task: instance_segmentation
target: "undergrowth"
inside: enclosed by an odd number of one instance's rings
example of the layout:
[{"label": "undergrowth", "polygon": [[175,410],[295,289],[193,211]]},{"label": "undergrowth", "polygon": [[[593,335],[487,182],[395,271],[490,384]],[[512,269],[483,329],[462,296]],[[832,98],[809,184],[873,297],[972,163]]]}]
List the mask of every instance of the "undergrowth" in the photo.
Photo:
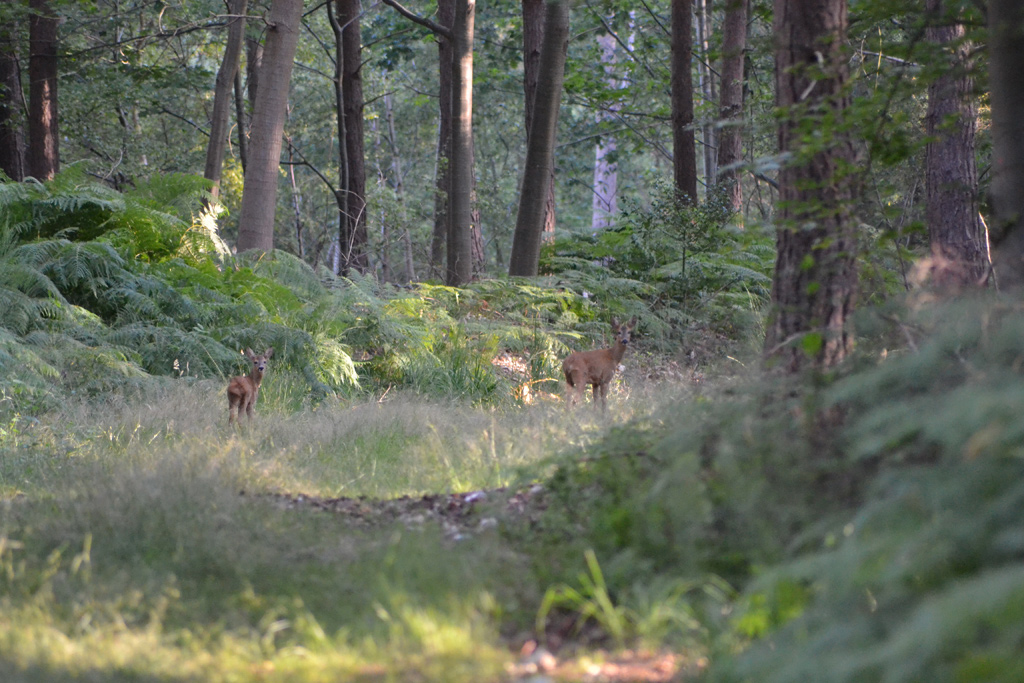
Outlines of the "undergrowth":
[{"label": "undergrowth", "polygon": [[[732,228],[713,202],[686,208],[663,198],[605,234],[557,243],[544,255],[548,275],[534,280],[482,281],[460,289],[425,283],[400,288],[361,277],[339,278],[277,251],[257,258],[225,254],[202,212],[202,185],[181,177],[122,196],[95,187],[73,169],[49,184],[0,184],[0,678],[7,680],[502,680],[512,650],[533,639],[553,648],[670,648],[709,663],[704,676],[720,681],[1017,681],[1024,642],[1024,501],[1021,422],[1024,310],[994,297],[957,304],[895,301],[861,315],[859,354],[835,374],[789,379],[743,368],[733,355],[726,372],[680,373],[679,355],[720,345],[718,358],[744,345],[765,299],[766,235]],[[339,514],[287,504],[301,496],[350,499],[368,510],[380,499],[477,490],[532,493],[522,512],[507,514],[496,497],[469,534],[448,534],[440,525],[397,519],[369,528]],[[639,317],[640,343],[617,380],[609,412],[563,410],[553,392],[565,353],[601,343],[612,317]],[[253,424],[226,428],[225,378],[242,370],[240,347],[276,349]]]}]

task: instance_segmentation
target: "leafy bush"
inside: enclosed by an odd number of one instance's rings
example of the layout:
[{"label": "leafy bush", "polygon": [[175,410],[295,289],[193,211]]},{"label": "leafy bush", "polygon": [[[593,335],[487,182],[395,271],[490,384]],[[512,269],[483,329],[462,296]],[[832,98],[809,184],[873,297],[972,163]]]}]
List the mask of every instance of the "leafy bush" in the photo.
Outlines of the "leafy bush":
[{"label": "leafy bush", "polygon": [[730,213],[723,195],[711,193],[702,203],[692,206],[679,200],[672,188],[662,185],[647,208],[628,202],[617,226],[595,235],[575,235],[544,247],[540,268],[603,303],[614,313],[626,316],[638,314],[630,302],[642,302],[641,311],[649,319],[642,325],[655,339],[663,338],[675,345],[683,334],[705,326],[734,340],[743,336],[750,327],[750,317],[764,306],[770,294],[770,274],[774,258],[774,245],[769,236],[752,226],[744,230],[730,223]]}]

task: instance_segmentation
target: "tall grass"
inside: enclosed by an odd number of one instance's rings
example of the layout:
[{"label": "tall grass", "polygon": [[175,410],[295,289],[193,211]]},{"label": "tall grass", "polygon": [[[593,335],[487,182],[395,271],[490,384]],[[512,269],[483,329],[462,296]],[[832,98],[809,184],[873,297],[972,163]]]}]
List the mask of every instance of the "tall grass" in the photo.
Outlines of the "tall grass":
[{"label": "tall grass", "polygon": [[545,588],[531,569],[530,557],[494,531],[483,531],[455,543],[436,527],[384,523],[367,530],[325,511],[282,508],[269,493],[381,498],[520,485],[543,475],[559,450],[597,440],[613,425],[647,410],[643,402],[613,402],[608,420],[588,407],[568,413],[557,405],[507,411],[398,395],[356,403],[329,401],[294,409],[287,375],[267,376],[253,423],[229,429],[223,382],[204,381],[155,383],[139,394],[80,402],[4,431],[0,464],[0,681],[102,680],[322,680],[399,679],[459,681],[497,680],[509,655],[498,637],[498,623],[530,625]]}]

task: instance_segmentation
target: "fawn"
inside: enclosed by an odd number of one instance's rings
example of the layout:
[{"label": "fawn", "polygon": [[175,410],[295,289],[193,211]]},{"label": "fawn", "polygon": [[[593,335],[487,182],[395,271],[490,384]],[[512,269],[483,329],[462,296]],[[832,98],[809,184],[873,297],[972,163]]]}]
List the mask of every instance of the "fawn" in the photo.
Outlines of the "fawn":
[{"label": "fawn", "polygon": [[243,354],[252,361],[252,369],[249,375],[233,377],[229,382],[227,389],[229,405],[229,426],[234,422],[237,427],[239,414],[244,410],[251,424],[254,408],[267,363],[273,354],[273,348],[268,348],[262,355],[257,355],[248,347]]},{"label": "fawn", "polygon": [[624,355],[637,321],[635,315],[628,323],[621,325],[612,318],[612,329],[616,340],[612,347],[594,350],[573,352],[563,362],[562,367],[568,386],[568,400],[570,405],[582,402],[587,383],[593,386],[593,397],[595,404],[599,402],[602,410],[606,410],[606,396],[608,388],[616,370]]}]

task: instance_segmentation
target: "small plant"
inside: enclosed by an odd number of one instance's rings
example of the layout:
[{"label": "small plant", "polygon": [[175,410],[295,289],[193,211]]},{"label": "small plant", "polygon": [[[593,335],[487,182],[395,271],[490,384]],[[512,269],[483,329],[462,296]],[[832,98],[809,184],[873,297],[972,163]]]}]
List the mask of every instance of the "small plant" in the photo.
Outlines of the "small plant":
[{"label": "small plant", "polygon": [[618,647],[624,647],[629,633],[629,625],[632,618],[626,609],[621,606],[614,604],[595,554],[591,548],[585,551],[587,571],[578,576],[579,589],[565,584],[550,588],[546,592],[539,609],[536,622],[537,632],[544,633],[548,617],[553,609],[563,609],[576,614],[575,627],[577,631],[589,620],[595,621],[604,632],[611,637]]}]

